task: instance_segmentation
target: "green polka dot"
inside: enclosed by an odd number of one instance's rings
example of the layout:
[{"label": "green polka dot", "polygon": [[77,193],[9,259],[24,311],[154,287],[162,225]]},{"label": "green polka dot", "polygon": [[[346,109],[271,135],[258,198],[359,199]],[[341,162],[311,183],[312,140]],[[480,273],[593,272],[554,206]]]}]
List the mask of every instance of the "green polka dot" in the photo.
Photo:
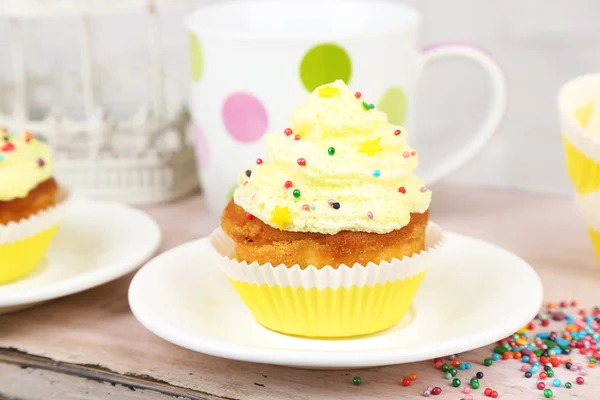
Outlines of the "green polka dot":
[{"label": "green polka dot", "polygon": [[204,62],[201,45],[197,37],[194,33],[190,31],[189,34],[189,49],[190,65],[192,77],[194,81],[198,81],[202,76],[204,68]]},{"label": "green polka dot", "polygon": [[227,199],[229,201],[233,200],[233,198],[235,190],[238,186],[236,183],[230,190],[228,194]]},{"label": "green polka dot", "polygon": [[311,92],[318,86],[341,79],[348,85],[351,76],[352,64],[349,55],[343,48],[336,44],[330,43],[324,43],[316,46],[310,49],[304,56],[300,65],[299,73],[303,84],[306,89]]},{"label": "green polka dot", "polygon": [[404,91],[400,86],[393,86],[387,90],[380,99],[378,103],[377,108],[387,114],[388,120],[391,124],[398,125],[402,125],[405,121],[407,115],[408,105],[408,101]]}]

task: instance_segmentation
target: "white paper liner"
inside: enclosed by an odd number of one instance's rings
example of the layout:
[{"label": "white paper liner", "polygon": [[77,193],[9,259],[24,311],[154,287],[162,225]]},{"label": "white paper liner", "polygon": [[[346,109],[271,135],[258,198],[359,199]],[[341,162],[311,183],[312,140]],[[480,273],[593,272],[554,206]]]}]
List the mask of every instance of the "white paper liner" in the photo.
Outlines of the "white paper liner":
[{"label": "white paper liner", "polygon": [[228,277],[234,280],[254,284],[286,287],[286,286],[323,289],[345,287],[371,285],[405,279],[427,270],[435,266],[437,258],[446,240],[442,230],[435,223],[429,223],[426,235],[426,249],[410,257],[405,257],[401,260],[394,259],[390,262],[383,261],[379,264],[369,263],[365,266],[357,263],[350,267],[342,265],[335,269],[329,266],[319,269],[313,266],[301,269],[297,264],[289,268],[282,264],[274,267],[271,263],[259,265],[257,261],[249,264],[245,261],[239,262],[232,258],[235,252],[235,243],[221,228],[217,228],[211,235],[212,248],[217,254],[221,268]]},{"label": "white paper liner", "polygon": [[66,211],[70,202],[70,192],[65,188],[60,186],[58,194],[58,200],[57,204],[18,222],[11,222],[6,225],[0,224],[0,245],[25,239],[41,232],[45,231],[62,222]]},{"label": "white paper liner", "polygon": [[597,162],[600,162],[600,138],[591,135],[583,128],[578,123],[575,118],[575,113],[578,108],[590,103],[596,103],[600,106],[600,74],[589,74],[574,79],[564,85],[559,94],[558,103],[561,121],[562,133],[570,142],[571,144],[584,154]]},{"label": "white paper liner", "polygon": [[575,196],[575,201],[579,208],[585,223],[589,227],[595,230],[600,231],[600,189],[590,194],[584,195],[579,195],[579,194]]}]

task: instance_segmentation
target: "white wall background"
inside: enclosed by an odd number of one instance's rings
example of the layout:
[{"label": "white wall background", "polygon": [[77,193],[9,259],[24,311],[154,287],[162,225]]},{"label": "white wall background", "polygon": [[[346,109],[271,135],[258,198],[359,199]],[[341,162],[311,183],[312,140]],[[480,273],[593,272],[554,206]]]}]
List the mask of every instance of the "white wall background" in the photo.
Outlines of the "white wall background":
[{"label": "white wall background", "polygon": [[[564,169],[556,106],[556,94],[561,84],[579,74],[600,70],[600,2],[596,0],[404,0],[425,14],[421,43],[426,44],[448,41],[473,43],[489,52],[501,65],[507,76],[509,88],[509,106],[505,122],[493,140],[478,157],[448,178],[449,182],[520,188],[530,190],[567,193],[571,191]],[[417,128],[420,148],[427,148],[423,162],[428,163],[456,147],[474,128],[486,108],[487,88],[485,76],[476,67],[458,61],[435,65],[424,77],[418,104]],[[126,108],[149,95],[147,68],[150,58],[147,37],[148,19],[140,16],[95,19],[93,31],[102,87],[98,87],[101,100],[120,108]],[[75,115],[81,102],[78,77],[79,65],[77,23],[66,18],[49,21],[30,20],[25,27],[28,67],[35,84],[31,94],[41,113],[50,104],[65,104]],[[166,71],[169,76],[169,101],[175,103],[186,95],[187,66],[187,37],[181,21],[187,7],[180,7],[166,13],[162,22],[166,32],[163,38],[167,60]],[[10,110],[12,72],[7,59],[8,32],[6,20],[0,20],[0,48],[4,49],[0,70],[0,106],[5,111]],[[112,65],[121,65],[124,73],[109,77],[101,74]],[[60,70],[71,71],[57,82],[53,77]]]}]

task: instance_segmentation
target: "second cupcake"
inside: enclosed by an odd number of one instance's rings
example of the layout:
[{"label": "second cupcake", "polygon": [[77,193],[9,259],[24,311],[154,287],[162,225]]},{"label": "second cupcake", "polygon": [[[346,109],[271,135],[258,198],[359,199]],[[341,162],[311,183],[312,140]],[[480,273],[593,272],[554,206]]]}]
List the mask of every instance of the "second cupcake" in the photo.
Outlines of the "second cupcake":
[{"label": "second cupcake", "polygon": [[213,234],[212,243],[221,257],[222,267],[235,288],[258,322],[270,329],[284,333],[314,337],[345,337],[372,333],[394,326],[406,313],[423,278],[443,240],[442,232],[434,225],[428,223],[431,193],[413,173],[417,165],[417,153],[407,145],[406,133],[401,127],[389,125],[385,115],[348,88],[341,80],[318,88],[292,113],[291,126],[282,134],[266,135],[267,155],[241,175],[240,184],[222,217],[222,227]]}]

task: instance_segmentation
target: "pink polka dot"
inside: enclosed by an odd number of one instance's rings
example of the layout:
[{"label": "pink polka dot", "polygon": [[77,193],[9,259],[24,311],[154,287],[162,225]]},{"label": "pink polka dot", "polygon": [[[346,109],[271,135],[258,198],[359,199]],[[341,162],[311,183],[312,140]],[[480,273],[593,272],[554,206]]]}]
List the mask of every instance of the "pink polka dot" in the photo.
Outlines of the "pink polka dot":
[{"label": "pink polka dot", "polygon": [[205,134],[203,130],[197,123],[192,123],[192,129],[193,135],[195,139],[196,157],[197,164],[198,168],[206,168],[209,163],[209,156],[210,154],[208,142]]},{"label": "pink polka dot", "polygon": [[238,141],[246,143],[255,141],[259,139],[266,133],[268,126],[268,116],[265,108],[261,102],[255,97],[248,93],[238,92],[230,95],[226,100],[223,106],[222,113],[223,121],[227,130],[232,137]]}]

